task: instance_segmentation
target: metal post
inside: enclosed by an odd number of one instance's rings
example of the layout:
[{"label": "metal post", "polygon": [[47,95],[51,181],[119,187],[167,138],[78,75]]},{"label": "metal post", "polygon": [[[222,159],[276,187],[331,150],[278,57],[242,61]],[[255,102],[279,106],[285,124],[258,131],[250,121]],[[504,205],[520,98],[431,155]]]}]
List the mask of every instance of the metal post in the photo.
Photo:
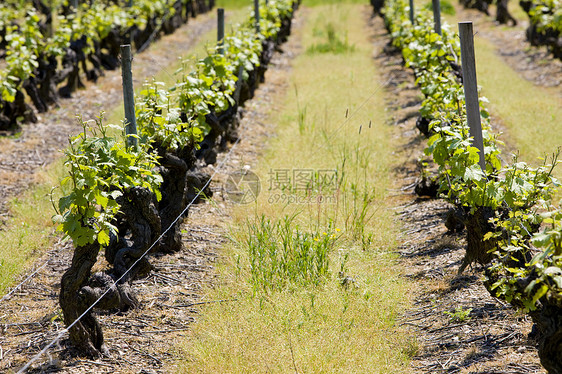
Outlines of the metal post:
[{"label": "metal post", "polygon": [[71,5],[75,10],[78,9],[79,5],[79,0],[72,0],[71,3]]},{"label": "metal post", "polygon": [[256,30],[256,32],[259,33],[260,31],[260,27],[259,23],[260,23],[259,4],[259,0],[254,0],[254,6],[255,18],[256,26],[255,24]]},{"label": "metal post", "polygon": [[[125,129],[126,135],[137,135],[136,119],[135,114],[134,92],[133,87],[132,71],[131,64],[132,60],[131,55],[131,44],[121,45],[122,76],[125,117]],[[138,139],[135,137],[131,137],[127,136],[127,143],[129,147],[138,147]]]},{"label": "metal post", "polygon": [[224,9],[222,8],[218,8],[217,11],[217,41],[219,48],[219,53],[223,55],[224,55]]},{"label": "metal post", "polygon": [[409,14],[410,20],[412,25],[414,25],[414,0],[409,0]]},{"label": "metal post", "polygon": [[461,46],[461,56],[463,79],[463,84],[465,96],[466,109],[470,135],[473,139],[472,143],[474,147],[478,148],[480,154],[479,165],[485,173],[485,158],[481,123],[479,102],[477,86],[477,78],[475,64],[474,42],[473,35],[473,26],[472,22],[459,22],[459,30]]},{"label": "metal post", "polygon": [[441,26],[440,5],[440,0],[432,0],[432,4],[434,20],[434,29],[437,34],[442,35]]}]

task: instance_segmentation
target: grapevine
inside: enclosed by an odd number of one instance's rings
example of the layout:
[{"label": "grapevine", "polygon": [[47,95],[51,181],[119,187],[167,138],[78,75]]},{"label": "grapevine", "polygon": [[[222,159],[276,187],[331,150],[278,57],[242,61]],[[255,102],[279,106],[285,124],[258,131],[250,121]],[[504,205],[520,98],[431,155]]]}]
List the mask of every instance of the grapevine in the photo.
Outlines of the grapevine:
[{"label": "grapevine", "polygon": [[[91,309],[94,303],[98,309],[126,311],[137,306],[138,301],[130,286],[133,279],[149,272],[151,268],[146,255],[150,252],[174,252],[182,249],[180,225],[192,202],[196,201],[201,191],[210,194],[208,187],[209,176],[197,169],[198,165],[215,162],[218,151],[230,140],[235,139],[239,117],[238,106],[248,99],[261,79],[271,56],[267,54],[284,38],[277,34],[290,23],[294,6],[293,0],[270,0],[267,7],[262,4],[260,33],[255,33],[251,16],[230,35],[226,35],[223,46],[225,53],[221,54],[218,47],[209,48],[206,56],[197,62],[193,71],[187,71],[186,64],[180,69],[178,81],[168,89],[160,82],[148,82],[135,101],[140,146],[138,151],[126,147],[125,136],[110,136],[118,129],[97,119],[95,128],[84,123],[84,132],[71,139],[65,163],[70,175],[61,182],[66,195],[59,200],[54,221],[59,224],[58,228],[73,240],[75,250],[72,265],[62,276],[60,302],[71,340],[85,355],[96,356],[104,352],[103,332]],[[102,250],[108,263],[114,266],[107,271],[92,274],[91,270]],[[245,85],[248,95],[239,95]]]},{"label": "grapevine", "polygon": [[[445,25],[442,36],[435,33],[428,13],[419,12],[413,26],[408,17],[406,4],[403,0],[386,1],[382,12],[394,46],[400,49],[406,65],[412,68],[424,97],[420,113],[428,124],[424,132],[429,138],[425,152],[438,167],[436,178],[442,196],[454,205],[467,233],[467,250],[459,272],[472,262],[478,262],[486,267],[485,284],[491,294],[529,312],[540,331],[539,354],[543,365],[551,373],[561,372],[562,366],[559,355],[562,344],[562,322],[560,318],[562,305],[560,254],[561,215],[552,202],[553,195],[560,183],[551,174],[558,163],[559,151],[555,151],[550,158],[545,158],[539,167],[532,167],[514,155],[509,163],[503,162],[497,135],[493,133],[488,112],[483,104],[488,101],[482,96],[479,101],[483,127],[485,170],[481,170],[479,164],[480,152],[472,146],[467,123],[462,83],[458,60],[459,50],[456,35]],[[541,225],[549,227],[540,232]]]}]

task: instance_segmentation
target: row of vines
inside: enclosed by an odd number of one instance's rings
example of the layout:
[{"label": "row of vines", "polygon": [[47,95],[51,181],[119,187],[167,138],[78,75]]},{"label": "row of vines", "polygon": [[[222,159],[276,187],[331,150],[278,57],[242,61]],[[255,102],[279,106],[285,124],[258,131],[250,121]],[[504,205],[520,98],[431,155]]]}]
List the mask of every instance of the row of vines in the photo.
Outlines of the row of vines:
[{"label": "row of vines", "polygon": [[[200,170],[202,166],[216,162],[217,153],[238,139],[237,131],[241,114],[240,105],[253,96],[257,86],[264,78],[264,73],[277,45],[285,41],[290,32],[292,16],[297,4],[292,0],[270,0],[261,4],[258,17],[253,13],[213,48],[209,48],[206,57],[198,61],[194,70],[181,69],[176,84],[168,88],[157,82],[148,82],[136,98],[137,135],[124,135],[121,128],[104,124],[101,117],[93,122],[83,122],[84,131],[71,139],[64,161],[70,175],[62,181],[63,195],[56,204],[58,228],[71,238],[75,247],[71,267],[62,275],[60,301],[65,323],[69,328],[70,340],[84,355],[97,356],[104,351],[103,333],[92,309],[116,311],[125,311],[139,304],[130,282],[151,272],[151,266],[146,254],[178,252],[182,248],[180,225],[190,206],[200,198],[200,193],[209,196],[211,192],[208,187],[211,177]],[[93,266],[100,258],[101,251],[110,266],[107,271],[92,273]],[[128,136],[138,137],[138,146],[128,146]]]},{"label": "row of vines", "polygon": [[[495,0],[496,8],[496,21],[501,24],[506,24],[510,23],[513,25],[517,25],[517,20],[511,15],[508,9],[508,0]],[[486,14],[486,15],[490,15],[489,11],[490,7],[494,2],[494,0],[460,0],[460,3],[466,8],[476,9]]]},{"label": "row of vines", "polygon": [[559,0],[521,0],[520,3],[529,16],[530,24],[526,31],[527,38],[532,45],[539,46],[543,45],[548,47],[556,57],[562,59],[562,2]]},{"label": "row of vines", "polygon": [[[526,31],[526,36],[531,45],[536,46],[546,46],[556,58],[562,58],[562,2],[559,0],[520,0],[519,4],[529,17],[529,25]],[[496,0],[497,9],[496,16],[496,21],[501,24],[508,24],[517,25],[517,20],[508,12],[508,0]],[[491,0],[460,0],[461,4],[467,8],[473,8],[482,11],[489,16],[489,7],[495,1]]]},{"label": "row of vines", "polygon": [[[542,365],[551,373],[562,373],[562,258],[562,212],[553,205],[552,198],[559,184],[552,174],[558,162],[559,151],[554,150],[552,155],[542,160],[540,167],[534,167],[520,160],[517,155],[505,157],[500,150],[501,142],[493,130],[483,96],[479,99],[484,141],[484,156],[473,146],[467,122],[460,56],[459,36],[444,24],[441,36],[436,33],[431,15],[426,12],[418,12],[413,26],[409,19],[407,2],[403,0],[387,0],[381,11],[393,45],[401,51],[405,65],[413,70],[424,97],[417,126],[428,139],[425,154],[430,156],[435,166],[432,170],[425,168],[416,192],[443,197],[455,206],[447,218],[446,226],[453,231],[466,230],[467,248],[459,273],[474,261],[485,267],[485,286],[493,296],[504,300],[529,313],[539,330],[539,354]],[[479,165],[479,159],[485,156],[485,171]]]},{"label": "row of vines", "polygon": [[106,0],[80,1],[77,8],[70,7],[67,0],[61,0],[46,4],[41,0],[26,1],[22,0],[11,0],[0,3],[0,131],[17,129],[20,123],[27,121],[35,122],[37,118],[35,112],[46,112],[51,105],[56,105],[60,97],[68,97],[77,89],[84,86],[81,75],[94,82],[103,74],[103,69],[112,70],[121,66],[118,58],[120,45],[132,43],[140,51],[162,33],[170,34],[193,16],[211,10],[215,0],[136,0],[126,7],[128,1]]}]

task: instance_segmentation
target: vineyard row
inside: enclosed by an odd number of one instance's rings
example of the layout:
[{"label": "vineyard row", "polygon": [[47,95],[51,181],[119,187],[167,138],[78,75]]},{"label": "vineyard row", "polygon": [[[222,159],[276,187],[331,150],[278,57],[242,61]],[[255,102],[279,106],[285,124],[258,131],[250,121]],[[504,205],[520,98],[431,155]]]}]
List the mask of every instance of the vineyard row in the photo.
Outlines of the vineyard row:
[{"label": "vineyard row", "polygon": [[[483,130],[484,156],[473,144],[474,139],[470,137],[463,84],[463,76],[459,36],[444,24],[440,35],[434,31],[434,22],[429,12],[418,12],[413,25],[409,19],[407,3],[403,0],[386,1],[381,11],[394,46],[400,50],[406,66],[412,68],[424,97],[417,126],[428,139],[425,154],[431,158],[436,168],[425,166],[416,193],[423,195],[442,196],[456,207],[449,214],[445,224],[450,231],[466,231],[467,248],[459,273],[474,261],[485,267],[484,284],[492,296],[500,298],[529,313],[539,330],[539,355],[543,366],[551,373],[562,373],[562,286],[562,214],[552,202],[552,197],[560,183],[551,175],[558,162],[559,151],[554,150],[551,157],[545,157],[541,166],[534,168],[513,155],[509,163],[502,160],[501,142],[491,128],[489,113],[484,106],[486,99],[480,96],[480,112]],[[481,168],[480,157],[485,157],[485,167]]]},{"label": "vineyard row", "polygon": [[533,46],[538,46],[544,45],[548,47],[557,58],[562,59],[562,1],[558,0],[521,0],[520,3],[522,7],[529,16],[530,24],[526,31],[527,38]]},{"label": "vineyard row", "polygon": [[[136,100],[137,134],[125,134],[120,126],[105,125],[102,116],[92,122],[81,121],[85,131],[70,139],[70,145],[65,152],[65,166],[69,174],[61,183],[63,195],[55,205],[57,211],[54,220],[63,233],[72,239],[75,247],[71,265],[61,278],[60,304],[71,342],[85,355],[98,356],[105,350],[102,329],[94,314],[94,309],[124,312],[140,305],[131,284],[135,278],[148,274],[152,268],[146,255],[157,253],[172,253],[182,249],[180,225],[190,206],[204,196],[211,196],[209,185],[212,177],[201,171],[201,167],[216,162],[217,151],[225,150],[229,142],[236,144],[239,140],[237,132],[242,112],[239,107],[254,95],[255,89],[263,79],[268,64],[277,46],[286,40],[291,30],[292,15],[298,4],[292,0],[271,0],[259,3],[258,13],[253,12],[232,34],[228,34],[197,63],[194,70],[183,69],[176,83],[168,88],[157,82],[148,82]],[[107,271],[91,273],[101,251],[110,266]],[[137,145],[129,145],[131,137],[137,139]]]},{"label": "vineyard row", "polygon": [[210,10],[214,5],[214,0],[177,0],[172,2],[164,0],[135,0],[132,6],[125,7],[108,0],[81,2],[77,9],[66,7],[58,14],[38,0],[17,5],[9,3],[0,4],[0,78],[0,131],[14,131],[22,121],[36,122],[36,112],[46,112],[51,105],[56,105],[59,97],[68,97],[77,89],[84,86],[81,76],[85,75],[88,80],[95,81],[102,75],[104,69],[112,70],[121,66],[118,58],[120,45],[133,43],[139,51],[144,48],[162,33],[171,33],[192,17]]},{"label": "vineyard row", "polygon": [[[547,46],[556,58],[562,59],[562,2],[559,0],[519,0],[519,4],[528,15],[530,23],[526,31],[526,35],[529,42],[534,46]],[[497,6],[496,21],[502,24],[507,24],[511,22],[514,26],[517,24],[516,18],[512,17],[508,10],[508,0],[495,0]],[[489,7],[493,0],[460,0],[464,7],[477,9],[489,15]]]}]

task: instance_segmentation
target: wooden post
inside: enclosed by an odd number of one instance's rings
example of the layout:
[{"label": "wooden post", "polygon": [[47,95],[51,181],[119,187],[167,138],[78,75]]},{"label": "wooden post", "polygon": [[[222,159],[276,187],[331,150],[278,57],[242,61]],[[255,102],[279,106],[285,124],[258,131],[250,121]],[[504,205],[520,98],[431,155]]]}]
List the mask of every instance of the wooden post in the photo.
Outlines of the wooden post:
[{"label": "wooden post", "polygon": [[255,24],[256,30],[256,32],[259,33],[260,31],[260,27],[259,23],[260,23],[259,4],[259,0],[254,0],[254,6],[255,18],[256,26]]},{"label": "wooden post", "polygon": [[[132,62],[131,53],[131,44],[121,45],[122,76],[125,117],[125,129],[126,135],[131,135],[129,134],[137,135],[136,119],[135,114],[134,92],[133,85],[131,62]],[[138,147],[138,139],[135,137],[127,137],[127,143],[129,147]]]},{"label": "wooden post", "polygon": [[[128,37],[128,43],[132,45],[134,41],[133,38],[133,33],[128,31],[125,37]],[[125,4],[124,6],[125,8],[129,8],[133,6],[133,0],[125,0]],[[146,45],[146,44],[141,47],[140,48],[144,48]],[[138,49],[137,47],[137,52],[140,52],[139,48]],[[125,42],[125,40],[122,41]]]},{"label": "wooden post", "polygon": [[223,55],[224,55],[224,9],[222,8],[218,8],[217,11],[217,41],[219,48],[219,53]]},{"label": "wooden post", "polygon": [[434,20],[434,29],[437,34],[442,35],[441,26],[440,5],[440,0],[432,0],[432,4]]},{"label": "wooden post", "polygon": [[473,26],[472,22],[459,22],[459,30],[461,46],[461,56],[463,79],[463,85],[465,96],[466,109],[470,135],[473,139],[472,143],[474,147],[478,148],[480,156],[479,165],[485,173],[485,158],[481,123],[479,102],[477,86],[477,78],[475,64],[475,59],[473,33]]},{"label": "wooden post", "polygon": [[233,98],[238,106],[239,104],[240,92],[242,87],[243,79],[243,74],[244,70],[242,65],[240,65],[238,71],[238,76],[237,74],[238,79],[236,83],[235,90],[233,94]]},{"label": "wooden post", "polygon": [[414,15],[414,0],[409,0],[409,14],[410,20],[412,25],[414,25],[414,20],[415,22]]}]

